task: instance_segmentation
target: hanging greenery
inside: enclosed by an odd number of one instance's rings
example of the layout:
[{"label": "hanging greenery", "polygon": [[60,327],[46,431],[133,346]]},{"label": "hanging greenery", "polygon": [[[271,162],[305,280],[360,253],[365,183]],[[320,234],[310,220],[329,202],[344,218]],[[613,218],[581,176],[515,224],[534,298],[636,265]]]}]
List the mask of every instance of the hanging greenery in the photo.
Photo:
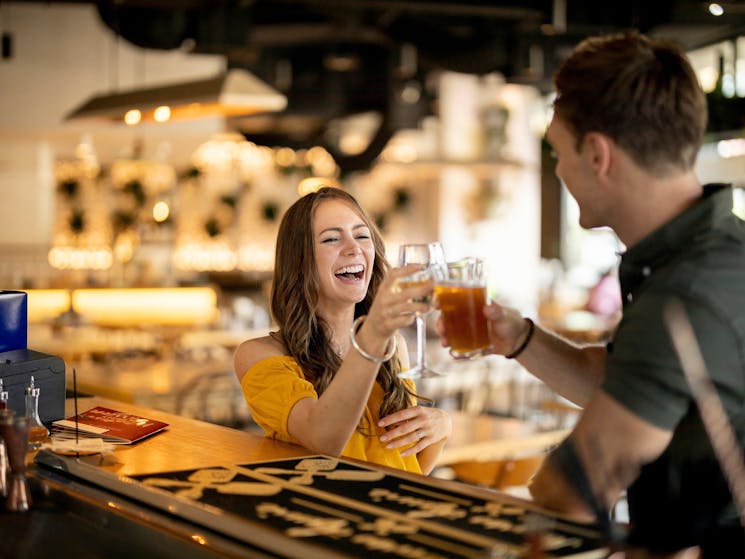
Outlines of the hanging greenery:
[{"label": "hanging greenery", "polygon": [[377,228],[378,228],[380,232],[384,232],[386,228],[387,222],[387,217],[385,213],[380,213],[373,216],[373,219]]},{"label": "hanging greenery", "polygon": [[118,233],[127,229],[128,229],[134,225],[136,218],[135,213],[119,209],[112,212],[112,221],[115,233]]},{"label": "hanging greenery", "polygon": [[262,213],[263,217],[266,221],[273,222],[277,219],[279,212],[279,206],[276,202],[272,201],[265,201],[262,206]]},{"label": "hanging greenery", "polygon": [[406,209],[409,205],[411,201],[411,196],[409,190],[405,188],[397,188],[394,192],[394,209],[397,211],[402,211]]},{"label": "hanging greenery", "polygon": [[125,184],[124,188],[124,192],[131,196],[136,203],[136,207],[140,208],[144,206],[147,196],[143,185],[141,181],[137,180],[131,180]]},{"label": "hanging greenery", "polygon": [[209,237],[214,238],[218,236],[222,233],[222,229],[219,222],[217,218],[213,217],[208,218],[204,225],[205,230]]},{"label": "hanging greenery", "polygon": [[69,179],[61,182],[58,187],[59,192],[69,200],[73,199],[78,195],[79,189],[79,182],[73,179]]},{"label": "hanging greenery", "polygon": [[231,208],[231,209],[235,209],[237,205],[238,200],[238,196],[235,194],[225,194],[220,197],[220,202],[225,205]]},{"label": "hanging greenery", "polygon": [[186,169],[182,175],[181,178],[185,180],[197,178],[203,173],[196,167],[191,167],[187,169]]},{"label": "hanging greenery", "polygon": [[77,209],[73,210],[68,221],[69,229],[75,234],[79,234],[83,232],[86,225],[86,221],[84,213],[82,210]]}]

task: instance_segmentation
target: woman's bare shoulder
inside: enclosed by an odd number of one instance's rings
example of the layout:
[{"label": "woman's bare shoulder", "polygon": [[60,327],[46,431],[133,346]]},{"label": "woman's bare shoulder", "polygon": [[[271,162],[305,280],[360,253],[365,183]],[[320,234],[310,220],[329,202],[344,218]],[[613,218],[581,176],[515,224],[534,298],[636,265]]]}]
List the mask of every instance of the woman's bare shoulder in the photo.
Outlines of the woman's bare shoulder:
[{"label": "woman's bare shoulder", "polygon": [[243,341],[238,347],[234,356],[234,366],[235,372],[239,380],[243,377],[246,372],[254,365],[260,361],[270,357],[286,355],[284,348],[280,342],[270,335]]}]

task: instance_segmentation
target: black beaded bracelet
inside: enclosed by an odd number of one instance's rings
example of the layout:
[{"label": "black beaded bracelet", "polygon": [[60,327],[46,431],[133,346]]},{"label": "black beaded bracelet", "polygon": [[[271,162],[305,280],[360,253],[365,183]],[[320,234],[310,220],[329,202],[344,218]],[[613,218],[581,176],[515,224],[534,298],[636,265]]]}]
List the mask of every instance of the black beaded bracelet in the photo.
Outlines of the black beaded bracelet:
[{"label": "black beaded bracelet", "polygon": [[504,356],[508,359],[513,359],[517,357],[525,350],[532,338],[535,330],[535,325],[532,319],[525,317],[524,319],[528,324],[528,331],[526,337],[516,350],[509,354]]}]

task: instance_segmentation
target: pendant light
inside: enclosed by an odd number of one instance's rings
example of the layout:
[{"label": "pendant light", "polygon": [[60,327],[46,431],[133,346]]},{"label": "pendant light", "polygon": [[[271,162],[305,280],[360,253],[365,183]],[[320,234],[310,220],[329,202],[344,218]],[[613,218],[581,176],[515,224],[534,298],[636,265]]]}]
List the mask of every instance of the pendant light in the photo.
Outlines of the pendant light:
[{"label": "pendant light", "polygon": [[95,95],[65,116],[65,120],[102,120],[110,122],[122,122],[132,125],[150,121],[161,122],[217,116],[229,117],[281,111],[286,107],[288,98],[246,70],[240,69],[231,69],[214,77],[188,82]]}]

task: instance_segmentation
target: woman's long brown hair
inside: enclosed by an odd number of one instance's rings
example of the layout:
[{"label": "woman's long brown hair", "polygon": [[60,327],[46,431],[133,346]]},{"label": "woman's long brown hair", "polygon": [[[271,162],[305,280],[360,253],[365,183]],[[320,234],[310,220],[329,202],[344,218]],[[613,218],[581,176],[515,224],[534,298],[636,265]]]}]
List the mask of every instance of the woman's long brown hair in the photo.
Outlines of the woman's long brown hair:
[{"label": "woman's long brown hair", "polygon": [[[374,263],[366,298],[355,305],[355,318],[367,313],[389,266],[385,257],[384,246],[380,233],[352,195],[341,189],[325,187],[298,200],[286,211],[281,221],[278,234],[271,299],[271,312],[279,328],[279,334],[287,352],[297,361],[305,376],[312,384],[320,396],[328,386],[343,361],[333,350],[329,340],[329,325],[317,314],[318,302],[318,280],[314,255],[313,220],[317,207],[324,202],[336,199],[347,204],[359,215],[370,231],[375,251]],[[416,396],[402,381],[398,375],[401,370],[400,361],[395,357],[380,366],[377,379],[385,393],[379,411],[381,417],[407,407]]]}]

